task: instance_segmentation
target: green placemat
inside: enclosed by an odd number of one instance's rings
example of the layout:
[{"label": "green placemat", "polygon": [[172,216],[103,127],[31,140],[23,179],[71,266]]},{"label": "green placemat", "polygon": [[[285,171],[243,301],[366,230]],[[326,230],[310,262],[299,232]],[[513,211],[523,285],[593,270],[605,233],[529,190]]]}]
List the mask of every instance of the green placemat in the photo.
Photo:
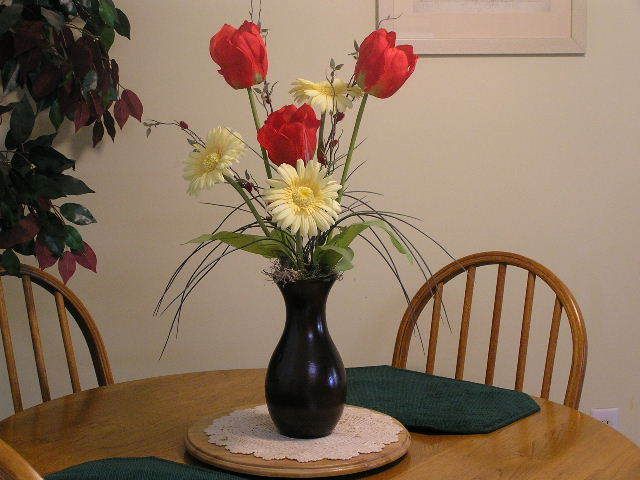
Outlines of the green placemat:
[{"label": "green placemat", "polygon": [[539,411],[540,407],[530,396],[524,393],[505,389],[385,366],[349,368],[347,374],[348,385],[347,403],[372,409],[385,413],[397,419],[409,429],[441,434],[464,434],[489,433]]},{"label": "green placemat", "polygon": [[53,474],[47,475],[44,480],[241,480],[255,478],[230,472],[181,464],[153,457],[143,457],[141,458],[112,458],[84,463]]}]

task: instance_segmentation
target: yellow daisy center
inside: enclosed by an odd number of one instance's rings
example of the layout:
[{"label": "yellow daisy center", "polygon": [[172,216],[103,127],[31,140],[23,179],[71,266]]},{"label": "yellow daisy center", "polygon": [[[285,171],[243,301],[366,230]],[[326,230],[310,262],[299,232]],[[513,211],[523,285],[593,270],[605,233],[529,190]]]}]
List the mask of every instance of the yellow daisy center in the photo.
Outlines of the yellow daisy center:
[{"label": "yellow daisy center", "polygon": [[292,199],[295,205],[302,209],[303,209],[311,205],[316,201],[314,192],[312,188],[305,186],[298,186],[293,189],[292,195]]},{"label": "yellow daisy center", "polygon": [[207,154],[203,156],[202,163],[202,169],[208,172],[216,170],[217,166],[221,159],[221,155],[216,151]]},{"label": "yellow daisy center", "polygon": [[344,93],[345,88],[341,88],[342,86],[332,85],[328,82],[325,82],[316,84],[316,90],[322,94],[331,97],[335,95],[340,95]]}]

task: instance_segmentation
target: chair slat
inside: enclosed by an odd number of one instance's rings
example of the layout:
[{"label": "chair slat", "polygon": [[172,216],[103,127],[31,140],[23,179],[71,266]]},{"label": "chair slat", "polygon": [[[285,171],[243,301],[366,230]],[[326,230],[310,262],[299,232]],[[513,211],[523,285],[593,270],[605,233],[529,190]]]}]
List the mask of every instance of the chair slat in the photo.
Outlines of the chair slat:
[{"label": "chair slat", "polygon": [[[582,314],[574,296],[564,283],[547,267],[525,256],[510,252],[492,251],[475,253],[453,261],[438,271],[422,285],[409,304],[399,325],[395,343],[392,365],[398,368],[406,368],[410,342],[421,314],[431,300],[435,301],[432,317],[432,330],[427,358],[427,372],[434,370],[437,334],[440,318],[440,308],[445,309],[441,297],[445,284],[463,274],[467,273],[467,285],[462,326],[456,377],[463,377],[473,284],[468,274],[470,269],[494,265],[498,266],[492,321],[490,342],[487,354],[486,383],[491,385],[494,381],[496,359],[498,347],[501,325],[509,319],[501,320],[507,267],[526,270],[528,275],[525,302],[522,320],[516,377],[516,388],[521,390],[523,386],[530,332],[535,282],[539,281],[554,292],[558,301],[552,322],[543,383],[543,394],[547,394],[551,381],[557,340],[556,329],[565,316],[570,327],[572,348],[571,365],[563,404],[572,408],[578,408],[585,375],[587,356],[587,335]],[[440,289],[440,297],[433,299]]]},{"label": "chair slat", "polygon": [[467,268],[467,273],[465,291],[462,316],[457,358],[455,378],[459,380],[463,378],[469,329],[471,308],[474,289],[476,266]]},{"label": "chair slat", "polygon": [[70,332],[69,325],[65,303],[63,295],[57,291],[54,294],[64,347],[67,363],[71,381],[72,387],[74,393],[81,391],[81,387],[79,377],[75,355],[73,344]]},{"label": "chair slat", "polygon": [[522,391],[523,386],[529,337],[531,320],[532,309],[536,275],[529,271],[527,280],[525,300],[524,304],[523,317],[520,340],[516,375],[515,390]]},{"label": "chair slat", "polygon": [[547,399],[549,398],[552,377],[554,366],[557,345],[558,339],[560,322],[562,313],[562,307],[560,299],[556,296],[550,331],[543,378],[541,393],[541,397]]},{"label": "chair slat", "polygon": [[433,374],[435,365],[435,360],[439,328],[441,317],[442,298],[443,290],[443,284],[439,283],[436,288],[436,292],[434,298],[434,302],[432,312],[432,316],[427,357],[426,373]]},{"label": "chair slat", "polygon": [[23,289],[25,297],[25,301],[29,323],[34,354],[39,382],[43,401],[48,401],[51,399],[46,370],[45,362],[40,333],[39,324],[36,312],[31,279],[29,275],[25,274],[22,278]]},{"label": "chair slat", "polygon": [[7,367],[13,404],[15,412],[23,411],[23,408],[19,382],[16,365],[12,339],[9,325],[7,309],[5,301],[5,293],[1,277],[0,280],[0,329],[2,336],[3,345]]},{"label": "chair slat", "polygon": [[501,263],[498,268],[498,272],[497,276],[492,319],[490,340],[487,360],[487,364],[485,380],[485,385],[492,385],[494,380],[495,368],[499,335],[501,317],[505,283],[506,272],[507,264]]}]

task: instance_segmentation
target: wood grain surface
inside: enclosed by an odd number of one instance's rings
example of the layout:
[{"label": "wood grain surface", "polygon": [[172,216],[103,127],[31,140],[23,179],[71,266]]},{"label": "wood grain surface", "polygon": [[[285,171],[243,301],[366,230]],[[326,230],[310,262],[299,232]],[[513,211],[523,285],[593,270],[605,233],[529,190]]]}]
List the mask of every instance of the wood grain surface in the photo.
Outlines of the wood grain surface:
[{"label": "wood grain surface", "polygon": [[[309,462],[299,462],[287,459],[277,460],[267,460],[252,455],[232,453],[224,447],[209,443],[208,437],[203,431],[213,423],[214,417],[206,417],[195,422],[188,430],[185,440],[186,448],[195,458],[211,465],[236,472],[268,477],[303,478],[323,478],[363,472],[381,467],[399,459],[407,452],[411,442],[410,434],[396,419],[390,419],[402,428],[398,436],[398,441],[387,445],[379,452],[364,454],[345,460],[324,460]],[[351,407],[365,410],[359,407]]]},{"label": "wood grain surface", "polygon": [[[183,463],[199,463],[185,451],[184,436],[189,426],[200,418],[218,416],[236,407],[263,404],[264,370],[232,370],[176,375],[123,383],[77,393],[30,408],[0,422],[0,437],[18,451],[43,475],[86,461],[117,456],[155,456]],[[640,448],[616,431],[573,409],[540,398],[541,412],[487,435],[431,435],[412,433],[411,448],[403,459],[372,474],[358,474],[357,478],[366,476],[373,479],[421,479],[430,478],[463,480],[534,479],[611,480],[640,478]]]}]

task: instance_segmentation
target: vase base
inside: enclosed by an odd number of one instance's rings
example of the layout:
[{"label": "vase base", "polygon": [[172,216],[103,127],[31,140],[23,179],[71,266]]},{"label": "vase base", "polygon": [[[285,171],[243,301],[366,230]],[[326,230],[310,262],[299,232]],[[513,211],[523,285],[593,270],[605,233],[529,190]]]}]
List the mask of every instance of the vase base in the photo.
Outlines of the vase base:
[{"label": "vase base", "polygon": [[306,410],[302,411],[285,407],[283,408],[268,404],[269,412],[278,432],[284,436],[295,439],[313,439],[325,437],[331,434],[341,417],[344,409],[344,404],[340,404],[331,408],[327,407],[310,411]]}]

